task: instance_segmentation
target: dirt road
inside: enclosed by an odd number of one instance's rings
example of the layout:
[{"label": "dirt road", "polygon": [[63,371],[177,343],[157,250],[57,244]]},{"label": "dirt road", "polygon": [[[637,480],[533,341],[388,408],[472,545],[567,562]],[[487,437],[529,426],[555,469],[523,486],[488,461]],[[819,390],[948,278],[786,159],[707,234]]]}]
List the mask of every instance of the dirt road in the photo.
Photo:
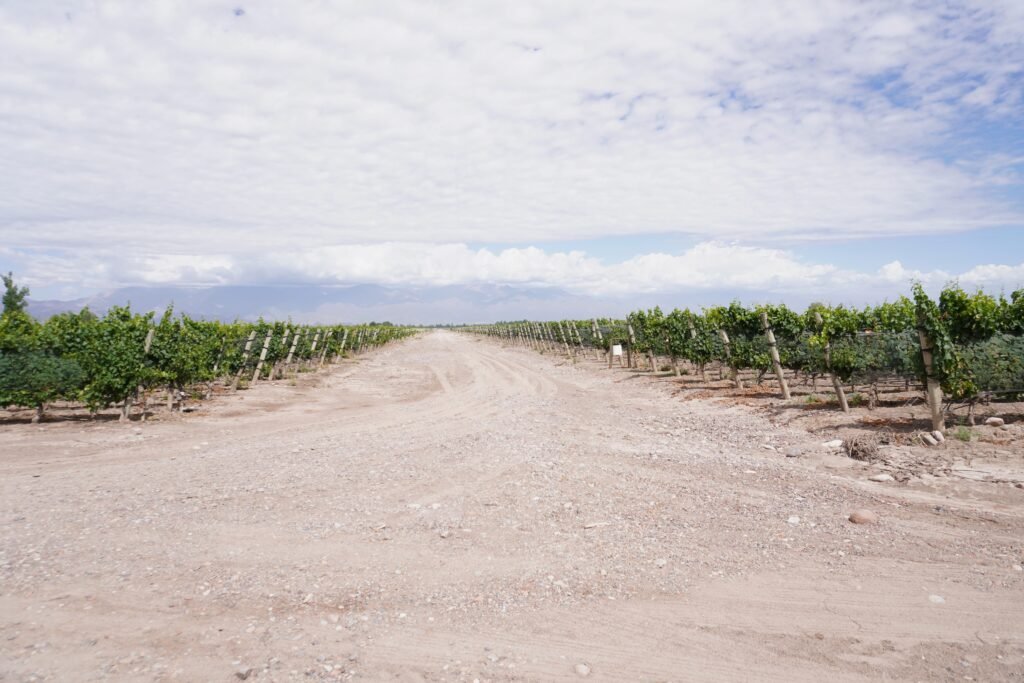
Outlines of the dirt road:
[{"label": "dirt road", "polygon": [[[0,430],[0,681],[177,680],[627,681],[1024,680],[1024,490],[1014,503],[969,489],[930,492],[868,481],[855,462],[822,452],[821,437],[777,426],[744,409],[671,397],[669,385],[631,374],[438,331],[349,362],[317,378],[263,385],[216,401],[198,414],[126,426],[82,421],[7,426]],[[854,525],[846,517],[860,507],[876,512],[878,524]]]}]

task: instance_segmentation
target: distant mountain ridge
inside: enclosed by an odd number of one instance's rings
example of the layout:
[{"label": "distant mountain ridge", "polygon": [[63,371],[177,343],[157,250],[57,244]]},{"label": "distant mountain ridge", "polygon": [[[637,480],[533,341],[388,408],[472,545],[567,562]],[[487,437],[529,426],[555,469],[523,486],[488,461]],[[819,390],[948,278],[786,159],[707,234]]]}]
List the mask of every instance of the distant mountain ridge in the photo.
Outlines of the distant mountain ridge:
[{"label": "distant mountain ridge", "polygon": [[218,320],[291,319],[297,322],[320,323],[355,323],[387,320],[400,324],[427,324],[494,321],[526,318],[610,315],[620,311],[609,309],[608,302],[572,294],[560,289],[499,285],[420,287],[393,287],[369,284],[347,286],[296,285],[292,286],[134,287],[119,288],[88,297],[66,301],[29,299],[28,311],[38,319],[44,320],[55,314],[89,307],[94,313],[103,314],[112,306],[130,305],[133,311],[162,313],[168,305],[193,317]]}]

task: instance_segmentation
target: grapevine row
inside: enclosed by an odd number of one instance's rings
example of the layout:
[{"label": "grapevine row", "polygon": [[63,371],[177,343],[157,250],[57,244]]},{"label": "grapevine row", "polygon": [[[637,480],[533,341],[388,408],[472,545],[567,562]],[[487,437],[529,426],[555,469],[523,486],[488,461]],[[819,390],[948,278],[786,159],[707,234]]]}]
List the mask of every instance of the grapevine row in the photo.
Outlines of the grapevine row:
[{"label": "grapevine row", "polygon": [[604,353],[610,368],[619,347],[628,367],[638,367],[642,358],[649,370],[659,369],[658,358],[667,358],[667,366],[679,376],[683,360],[707,382],[707,369],[713,365],[726,373],[737,388],[743,388],[745,374],[757,385],[770,375],[777,381],[783,399],[790,399],[789,379],[829,377],[841,409],[849,411],[845,386],[858,384],[868,387],[870,404],[877,402],[879,383],[896,381],[924,389],[931,410],[933,429],[943,429],[945,418],[956,407],[967,406],[971,417],[977,401],[1024,394],[1024,290],[1017,290],[1008,297],[966,291],[954,284],[944,288],[936,301],[915,284],[911,297],[864,308],[813,304],[801,313],[782,305],[744,306],[737,302],[696,311],[675,309],[666,314],[659,308],[634,311],[623,320],[613,319],[508,322],[465,328],[471,332],[495,336],[542,350],[559,350],[572,357],[590,352]]},{"label": "grapevine row", "polygon": [[336,361],[347,352],[356,353],[410,335],[411,329],[389,325],[315,326],[266,321],[225,323],[195,319],[169,309],[157,319],[153,313],[134,313],[127,307],[113,307],[102,318],[85,309],[80,312],[57,314],[41,324],[15,305],[0,316],[0,406],[17,406],[36,409],[35,422],[43,416],[46,405],[58,401],[80,402],[92,411],[120,405],[122,419],[128,419],[133,404],[165,389],[168,408],[187,390],[199,386],[203,395],[209,395],[215,382],[234,388],[293,371],[313,369]]}]

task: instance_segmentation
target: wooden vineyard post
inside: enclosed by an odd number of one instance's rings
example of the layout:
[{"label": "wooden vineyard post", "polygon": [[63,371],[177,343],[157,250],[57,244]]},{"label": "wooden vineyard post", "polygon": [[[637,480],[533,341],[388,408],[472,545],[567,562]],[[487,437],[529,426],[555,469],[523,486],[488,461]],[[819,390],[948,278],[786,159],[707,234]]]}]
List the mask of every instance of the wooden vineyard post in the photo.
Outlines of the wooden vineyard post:
[{"label": "wooden vineyard post", "polygon": [[[613,339],[609,338],[607,353],[607,364],[608,369],[612,369],[613,367],[614,354],[613,353]],[[621,355],[620,357],[620,365],[621,363]]]},{"label": "wooden vineyard post", "polygon": [[[133,393],[125,399],[119,419],[121,422],[130,420],[132,403],[141,395],[143,399],[142,414],[141,419],[145,422],[146,410],[146,403],[144,390],[142,386],[138,386]],[[150,328],[144,341],[143,351],[144,355],[148,355],[154,338],[155,332],[155,328]],[[37,415],[33,418],[32,422],[38,422],[41,417],[41,411],[37,410]]]},{"label": "wooden vineyard post", "polygon": [[343,334],[342,339],[340,343],[339,350],[335,357],[335,362],[339,362],[343,355],[349,332],[347,328],[345,328]]},{"label": "wooden vineyard post", "polygon": [[577,344],[580,354],[585,356],[585,348],[578,327],[577,323],[573,323],[571,327],[572,331],[575,335]]},{"label": "wooden vineyard post", "polygon": [[306,362],[306,367],[310,367],[312,366],[319,340],[320,340],[321,330],[318,329],[314,335],[314,336],[309,353],[309,357]]},{"label": "wooden vineyard post", "polygon": [[[834,390],[840,405],[841,410],[845,413],[849,413],[849,407],[845,391],[836,373],[832,370],[831,357],[831,345],[828,339],[824,346],[824,354],[826,367],[830,374]],[[823,320],[820,313],[814,312],[815,321],[819,329],[823,324]]]},{"label": "wooden vineyard post", "polygon": [[[688,322],[690,336],[692,340],[696,340],[698,336],[694,323],[691,318]],[[704,363],[698,363],[701,376],[702,383],[707,384],[706,367]]]},{"label": "wooden vineyard post", "polygon": [[918,320],[918,333],[926,379],[926,397],[930,412],[932,431],[944,432],[945,428],[944,419],[942,411],[942,391],[941,384],[934,376],[934,363],[933,344],[925,329],[920,314]]},{"label": "wooden vineyard post", "polygon": [[632,369],[632,368],[636,367],[636,362],[633,352],[636,342],[634,330],[631,324],[627,324],[628,336],[627,355],[628,367]]},{"label": "wooden vineyard post", "polygon": [[250,355],[254,339],[255,339],[256,333],[255,329],[249,333],[244,349],[242,361],[238,371],[235,376],[232,385],[232,390],[236,390],[240,380],[243,371]]},{"label": "wooden vineyard post", "polygon": [[678,358],[672,347],[671,340],[668,336],[665,339],[666,348],[669,349],[671,366],[675,377],[680,377],[681,375]]},{"label": "wooden vineyard post", "polygon": [[563,349],[567,357],[572,359],[575,363],[575,358],[571,350],[568,342],[566,336],[564,328],[561,321],[557,322],[559,334],[562,343]]},{"label": "wooden vineyard post", "polygon": [[258,380],[262,372],[263,367],[267,354],[268,354],[270,342],[272,338],[273,330],[267,332],[252,379],[252,383],[255,384]]},{"label": "wooden vineyard post", "polygon": [[[319,360],[318,367],[322,367],[325,363],[326,357],[329,347],[327,340],[328,335],[326,333],[324,339],[323,347],[321,351]],[[329,334],[333,335],[337,334],[336,330]]]},{"label": "wooden vineyard post", "polygon": [[653,349],[653,345],[648,351],[648,357],[650,368],[651,373],[657,372],[657,363],[656,356]]},{"label": "wooden vineyard post", "polygon": [[285,367],[290,366],[298,343],[300,338],[305,332],[305,330],[299,330],[295,335],[292,340],[292,342],[285,360]]},{"label": "wooden vineyard post", "polygon": [[744,388],[737,369],[733,364],[732,359],[730,340],[726,331],[721,329],[718,332],[724,347],[727,363],[730,369],[731,378],[734,382],[736,388],[740,390]]},{"label": "wooden vineyard post", "polygon": [[[281,344],[281,349],[287,349],[289,338],[292,332],[291,329],[286,327]],[[280,376],[280,365],[281,363],[280,358],[274,365],[271,372],[271,378],[277,378]]]},{"label": "wooden vineyard post", "polygon": [[782,391],[782,396],[784,400],[790,400],[791,396],[787,382],[784,376],[775,336],[768,319],[766,312],[762,311],[760,314],[760,318],[763,330],[769,346],[769,352],[774,370]]},{"label": "wooden vineyard post", "polygon": [[225,340],[221,337],[221,343],[218,352],[217,358],[214,364],[213,369],[213,373],[215,377],[218,372],[220,366],[220,362],[223,356],[225,344]]}]

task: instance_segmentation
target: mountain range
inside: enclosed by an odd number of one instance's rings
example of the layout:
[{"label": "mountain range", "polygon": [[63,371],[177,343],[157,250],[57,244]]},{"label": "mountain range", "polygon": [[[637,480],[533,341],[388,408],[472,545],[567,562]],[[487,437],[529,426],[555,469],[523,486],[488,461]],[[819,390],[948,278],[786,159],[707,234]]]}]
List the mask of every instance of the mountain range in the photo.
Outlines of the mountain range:
[{"label": "mountain range", "polygon": [[529,318],[537,319],[578,318],[623,314],[637,305],[636,300],[609,305],[608,300],[576,295],[556,288],[516,287],[501,285],[413,287],[391,287],[380,285],[361,284],[348,286],[298,285],[288,286],[135,287],[118,288],[75,300],[29,300],[28,311],[41,321],[57,313],[80,310],[85,307],[100,315],[113,306],[128,305],[135,311],[161,313],[169,306],[192,317],[221,320],[290,319],[303,323],[358,323],[385,320],[400,324],[428,325],[433,324],[483,322]]}]

